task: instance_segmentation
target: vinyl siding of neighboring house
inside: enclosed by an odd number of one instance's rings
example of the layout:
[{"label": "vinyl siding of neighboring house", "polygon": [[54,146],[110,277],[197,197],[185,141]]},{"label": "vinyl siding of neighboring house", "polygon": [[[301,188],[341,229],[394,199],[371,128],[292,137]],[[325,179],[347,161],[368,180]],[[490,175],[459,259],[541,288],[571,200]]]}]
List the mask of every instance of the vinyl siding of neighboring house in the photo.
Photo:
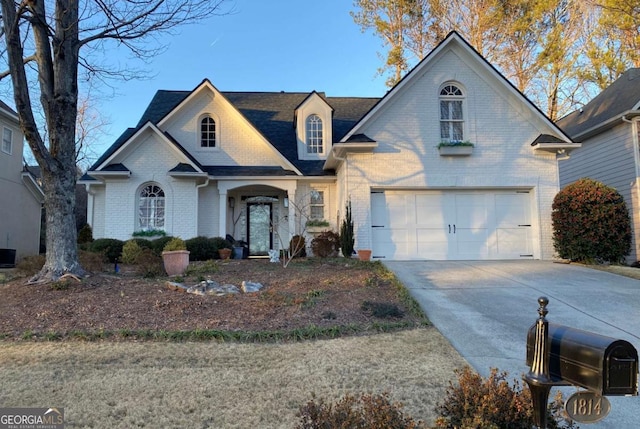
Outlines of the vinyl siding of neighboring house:
[{"label": "vinyl siding of neighboring house", "polygon": [[0,150],[0,248],[16,249],[16,260],[39,253],[41,214],[43,195],[35,183],[35,179],[23,170],[23,151],[24,139],[14,114],[8,115],[4,110],[0,110],[0,138],[5,127],[12,130],[12,149],[10,154]]},{"label": "vinyl siding of neighboring house", "polygon": [[[606,184],[616,189],[624,198],[633,221],[632,251],[628,257],[628,261],[636,261],[640,252],[638,246],[640,242],[640,185],[638,181],[637,158],[638,147],[637,142],[637,121],[632,124],[623,122],[618,125],[592,137],[579,149],[575,150],[568,161],[561,161],[560,176],[560,186],[564,187],[584,177],[588,177]],[[636,138],[634,143],[634,133]]]}]

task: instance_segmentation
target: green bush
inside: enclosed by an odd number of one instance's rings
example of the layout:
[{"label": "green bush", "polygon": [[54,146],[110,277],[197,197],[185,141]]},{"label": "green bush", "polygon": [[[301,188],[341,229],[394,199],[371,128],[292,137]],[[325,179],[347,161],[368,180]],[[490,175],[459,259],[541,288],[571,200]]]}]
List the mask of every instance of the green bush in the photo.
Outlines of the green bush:
[{"label": "green bush", "polygon": [[349,201],[346,206],[345,217],[341,225],[340,232],[340,247],[344,258],[351,258],[354,252],[354,227],[352,219],[351,202]]},{"label": "green bush", "polygon": [[97,239],[92,242],[90,247],[90,251],[96,253],[101,253],[107,258],[108,262],[114,263],[121,255],[124,242],[116,239],[102,238],[101,239]]},{"label": "green bush", "polygon": [[91,243],[93,240],[92,229],[90,225],[86,224],[79,230],[78,234],[77,241],[78,244],[82,244]]},{"label": "green bush", "polygon": [[185,241],[179,237],[175,237],[165,244],[163,251],[167,252],[170,251],[176,251],[187,250]]},{"label": "green bush", "polygon": [[134,264],[137,258],[143,250],[134,239],[126,241],[123,246],[121,258],[121,262],[125,264]]},{"label": "green bush", "polygon": [[156,254],[152,249],[142,249],[134,261],[136,268],[136,273],[141,276],[147,278],[155,278],[164,275],[164,268],[162,258]]},{"label": "green bush", "polygon": [[171,241],[174,237],[170,236],[166,236],[151,241],[151,248],[156,255],[160,256],[165,247],[167,243]]},{"label": "green bush", "polygon": [[306,257],[306,241],[304,237],[300,235],[294,235],[291,239],[289,243],[289,251],[293,253],[291,253],[291,257],[295,258],[296,257]]},{"label": "green bush", "polygon": [[211,238],[202,236],[192,238],[186,241],[187,250],[190,250],[190,261],[204,261],[219,258],[218,250],[224,248],[232,249],[232,245],[228,241],[221,237],[215,237]]},{"label": "green bush", "polygon": [[335,232],[331,231],[324,231],[314,238],[311,243],[311,247],[314,255],[321,258],[332,257],[337,255],[340,244],[339,237]]},{"label": "green bush", "polygon": [[[436,411],[439,415],[433,429],[475,428],[486,429],[531,429],[534,425],[533,409],[530,390],[526,386],[523,390],[518,381],[514,380],[512,386],[506,381],[507,373],[492,368],[489,376],[485,379],[468,367],[464,367],[461,371],[457,369],[458,381],[457,387],[450,383],[442,403],[437,406]],[[547,424],[548,429],[570,429],[576,427],[573,422],[564,418],[562,394],[559,392],[548,409]]]},{"label": "green bush", "polygon": [[631,243],[631,230],[629,213],[623,198],[615,189],[591,179],[583,178],[564,188],[555,196],[552,208],[553,236],[554,246],[560,257],[576,261],[592,262],[600,260],[616,263],[622,262],[625,256],[629,254]]},{"label": "green bush", "polygon": [[365,394],[358,398],[351,395],[347,395],[334,404],[328,404],[321,399],[317,400],[313,399],[299,409],[300,422],[295,429],[320,429],[324,428],[339,429],[414,429],[427,428],[422,421],[415,421],[410,417],[403,415],[401,403],[390,403],[388,394],[374,395]]}]

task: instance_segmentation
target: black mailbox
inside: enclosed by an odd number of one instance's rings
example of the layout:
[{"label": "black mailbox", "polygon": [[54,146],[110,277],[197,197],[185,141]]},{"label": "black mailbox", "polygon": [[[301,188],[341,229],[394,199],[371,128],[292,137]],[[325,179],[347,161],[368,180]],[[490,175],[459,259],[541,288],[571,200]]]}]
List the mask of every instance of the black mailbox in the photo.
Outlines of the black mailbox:
[{"label": "black mailbox", "polygon": [[[553,381],[570,383],[596,392],[605,395],[638,395],[638,354],[633,345],[626,341],[560,325],[548,323],[549,374]],[[534,354],[535,336],[535,325],[528,331],[527,342],[527,365],[531,366]]]}]

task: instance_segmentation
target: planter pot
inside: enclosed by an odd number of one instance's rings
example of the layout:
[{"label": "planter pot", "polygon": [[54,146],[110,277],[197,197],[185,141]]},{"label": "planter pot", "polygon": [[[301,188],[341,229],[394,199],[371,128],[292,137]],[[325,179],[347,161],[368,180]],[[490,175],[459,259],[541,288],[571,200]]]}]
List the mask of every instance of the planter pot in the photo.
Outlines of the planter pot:
[{"label": "planter pot", "polygon": [[225,260],[230,259],[232,251],[233,250],[226,248],[222,248],[224,249],[219,249],[218,251],[220,258],[220,259]]},{"label": "planter pot", "polygon": [[442,146],[438,148],[440,156],[470,156],[473,151],[473,146]]},{"label": "planter pot", "polygon": [[362,261],[368,261],[371,259],[371,255],[372,251],[369,249],[361,249],[357,251],[359,259]]},{"label": "planter pot", "polygon": [[162,256],[165,270],[169,276],[183,275],[185,271],[189,264],[189,256],[190,252],[185,250],[178,250],[174,251],[166,251],[162,252]]}]

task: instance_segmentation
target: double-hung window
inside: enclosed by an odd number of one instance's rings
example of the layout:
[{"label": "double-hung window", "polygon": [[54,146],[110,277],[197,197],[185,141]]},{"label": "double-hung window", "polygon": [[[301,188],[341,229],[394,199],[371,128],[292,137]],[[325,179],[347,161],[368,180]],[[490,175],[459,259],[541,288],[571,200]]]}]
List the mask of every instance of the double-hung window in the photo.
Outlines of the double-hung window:
[{"label": "double-hung window", "polygon": [[307,150],[307,153],[314,154],[321,154],[324,152],[323,141],[323,125],[322,120],[317,114],[313,114],[308,116],[306,122]]},{"label": "double-hung window", "polygon": [[461,89],[457,86],[453,84],[446,84],[441,90],[439,95],[440,109],[440,128],[441,140],[444,142],[460,142],[464,140],[464,126],[463,107],[464,95]]},{"label": "double-hung window", "polygon": [[12,147],[13,133],[11,129],[5,127],[4,129],[3,127],[2,142],[2,151],[10,155],[12,154]]},{"label": "double-hung window", "polygon": [[310,220],[321,220],[325,219],[325,191],[315,189],[311,191],[310,200]]},{"label": "double-hung window", "polygon": [[165,194],[162,188],[155,184],[149,184],[142,188],[139,195],[138,216],[138,225],[140,230],[145,231],[157,229],[164,230],[165,218]]}]

